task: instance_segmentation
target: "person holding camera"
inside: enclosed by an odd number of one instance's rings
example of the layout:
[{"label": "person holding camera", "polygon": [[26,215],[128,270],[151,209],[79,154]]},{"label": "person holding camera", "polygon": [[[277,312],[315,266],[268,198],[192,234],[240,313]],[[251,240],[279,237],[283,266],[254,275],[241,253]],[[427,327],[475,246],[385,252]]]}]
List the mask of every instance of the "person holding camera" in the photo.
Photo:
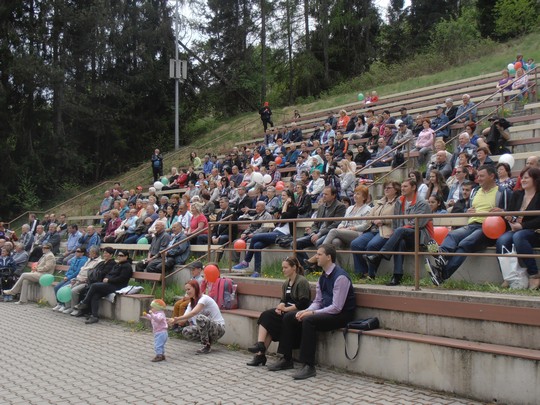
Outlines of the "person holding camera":
[{"label": "person holding camera", "polygon": [[512,152],[506,147],[507,143],[510,139],[510,135],[508,128],[513,125],[504,118],[500,118],[495,116],[488,119],[492,122],[491,126],[483,130],[482,133],[485,139],[490,151],[491,155],[499,155]]}]

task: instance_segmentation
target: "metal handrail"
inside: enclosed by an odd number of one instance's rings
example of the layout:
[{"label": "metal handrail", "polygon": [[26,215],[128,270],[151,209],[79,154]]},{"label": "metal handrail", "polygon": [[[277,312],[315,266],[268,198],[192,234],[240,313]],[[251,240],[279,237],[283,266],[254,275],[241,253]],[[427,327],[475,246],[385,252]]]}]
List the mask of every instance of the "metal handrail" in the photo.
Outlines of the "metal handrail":
[{"label": "metal handrail", "polygon": [[[385,251],[384,255],[406,255],[415,257],[415,290],[420,290],[419,284],[420,278],[420,261],[422,256],[432,255],[431,253],[420,251],[419,237],[420,229],[418,225],[418,219],[455,218],[485,217],[494,216],[499,216],[504,217],[511,213],[516,216],[536,216],[540,215],[540,211],[503,211],[501,212],[432,214],[414,214],[392,215],[380,215],[376,217],[370,216],[346,217],[314,218],[310,219],[302,218],[297,218],[284,220],[280,219],[279,223],[293,223],[293,241],[292,248],[293,254],[297,254],[296,243],[296,233],[297,223],[309,220],[315,222],[325,222],[329,220],[336,221],[366,220],[371,221],[375,219],[402,219],[406,218],[415,219],[415,246],[414,251]],[[444,256],[460,256],[489,257],[497,257],[501,254],[493,253],[444,253],[439,253]],[[219,221],[220,224],[265,223],[276,223],[275,219],[271,220],[232,221]],[[337,253],[366,254],[380,254],[380,251],[356,251],[339,249]],[[505,254],[505,257],[532,258],[539,258],[540,254]],[[291,249],[272,248],[272,252],[291,252]],[[246,251],[260,252],[266,249],[251,249],[247,248]],[[301,252],[315,252],[316,250],[305,249]],[[228,248],[224,247],[223,251],[234,250],[234,248]],[[217,223],[219,222],[209,222],[209,226]]]}]

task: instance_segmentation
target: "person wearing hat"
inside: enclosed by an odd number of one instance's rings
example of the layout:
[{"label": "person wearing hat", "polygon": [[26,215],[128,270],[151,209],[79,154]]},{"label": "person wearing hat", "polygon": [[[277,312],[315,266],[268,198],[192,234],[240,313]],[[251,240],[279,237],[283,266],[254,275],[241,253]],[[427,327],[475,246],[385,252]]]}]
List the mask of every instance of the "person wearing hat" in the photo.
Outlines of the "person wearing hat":
[{"label": "person wearing hat", "polygon": [[[191,280],[196,280],[200,286],[204,280],[204,278],[202,274],[203,270],[203,265],[201,261],[193,261],[190,265],[186,266],[190,269],[191,275]],[[183,315],[189,303],[189,298],[186,293],[186,295],[177,301],[176,302],[173,308],[173,317],[178,317]],[[175,325],[172,330],[175,332],[180,332],[181,330],[180,325]]]},{"label": "person wearing hat", "polygon": [[27,273],[23,273],[19,279],[11,289],[2,291],[4,295],[15,295],[20,293],[19,301],[15,304],[23,304],[27,302],[28,288],[28,283],[38,283],[42,275],[47,274],[53,274],[55,269],[56,261],[55,257],[51,250],[52,248],[52,244],[47,242],[42,245],[43,254],[35,266],[32,266],[31,272]]},{"label": "person wearing hat", "polygon": [[400,110],[401,116],[398,118],[405,124],[407,128],[412,130],[412,129],[414,125],[414,121],[413,117],[409,114],[407,113],[407,109],[404,105]]},{"label": "person wearing hat", "polygon": [[166,303],[160,299],[155,299],[150,303],[151,308],[149,313],[143,311],[143,316],[151,322],[154,336],[154,348],[156,356],[150,361],[154,362],[158,362],[166,360],[165,355],[165,345],[168,339],[168,325],[166,316],[164,311],[166,308]]},{"label": "person wearing hat", "polygon": [[99,305],[102,298],[110,294],[127,286],[130,279],[131,279],[133,271],[130,258],[128,256],[128,251],[124,250],[120,250],[117,254],[117,262],[109,273],[105,277],[102,282],[98,282],[91,284],[86,297],[78,304],[73,308],[77,310],[83,310],[87,308],[91,308],[91,316],[86,320],[85,324],[91,324],[99,322]]},{"label": "person wearing hat", "polygon": [[[435,107],[436,117],[434,117],[431,123],[431,127],[436,133],[436,137],[442,137],[446,141],[449,135],[449,125],[446,125],[449,121],[448,117],[444,113],[444,108],[441,104]],[[440,130],[443,126],[445,127]]]}]

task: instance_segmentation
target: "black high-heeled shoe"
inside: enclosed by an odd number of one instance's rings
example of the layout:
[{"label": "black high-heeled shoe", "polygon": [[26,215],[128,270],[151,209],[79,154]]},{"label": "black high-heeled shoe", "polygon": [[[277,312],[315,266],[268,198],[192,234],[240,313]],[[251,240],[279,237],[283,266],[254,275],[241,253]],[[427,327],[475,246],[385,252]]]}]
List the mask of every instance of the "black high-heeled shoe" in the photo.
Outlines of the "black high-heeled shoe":
[{"label": "black high-heeled shoe", "polygon": [[253,358],[251,362],[245,363],[249,366],[257,366],[261,365],[265,366],[267,361],[265,354],[258,354],[253,357]]},{"label": "black high-heeled shoe", "polygon": [[257,342],[257,343],[247,349],[249,352],[254,353],[260,353],[264,354],[266,350],[266,346],[265,346],[264,342]]}]

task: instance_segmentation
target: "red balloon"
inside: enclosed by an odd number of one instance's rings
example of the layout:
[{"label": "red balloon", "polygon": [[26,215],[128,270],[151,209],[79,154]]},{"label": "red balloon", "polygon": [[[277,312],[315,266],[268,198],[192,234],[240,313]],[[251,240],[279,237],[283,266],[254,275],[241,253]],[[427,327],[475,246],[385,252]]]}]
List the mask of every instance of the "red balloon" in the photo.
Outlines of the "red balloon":
[{"label": "red balloon", "polygon": [[438,227],[434,227],[434,231],[433,238],[440,246],[442,244],[446,236],[448,235],[449,231],[447,227],[441,226],[436,226]]},{"label": "red balloon", "polygon": [[516,62],[514,65],[514,69],[517,70],[523,66],[521,62]]},{"label": "red balloon", "polygon": [[277,163],[278,165],[282,163],[282,158],[278,156],[278,157],[275,158],[276,165]]},{"label": "red balloon", "polygon": [[277,191],[280,191],[284,190],[285,186],[285,185],[283,181],[279,181],[277,182],[275,187]]},{"label": "red balloon", "polygon": [[204,275],[207,282],[212,283],[216,281],[220,276],[220,273],[218,267],[214,265],[207,265],[204,269]]},{"label": "red balloon", "polygon": [[505,233],[506,229],[506,224],[503,218],[499,216],[495,216],[493,217],[487,217],[483,223],[482,228],[483,232],[488,238],[493,239],[497,239]]},{"label": "red balloon", "polygon": [[246,248],[246,244],[245,240],[241,239],[237,239],[234,243],[234,247],[235,251],[240,252],[245,250]]}]

